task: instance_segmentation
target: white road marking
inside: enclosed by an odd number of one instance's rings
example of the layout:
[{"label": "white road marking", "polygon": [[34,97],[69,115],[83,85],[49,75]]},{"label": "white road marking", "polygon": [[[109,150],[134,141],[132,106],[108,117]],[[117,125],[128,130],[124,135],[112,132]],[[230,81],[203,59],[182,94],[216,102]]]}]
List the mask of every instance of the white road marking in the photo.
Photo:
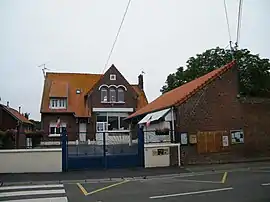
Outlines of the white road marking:
[{"label": "white road marking", "polygon": [[49,185],[37,185],[21,186],[8,186],[0,187],[0,191],[5,190],[9,190],[24,189],[28,189],[43,188],[60,188],[64,187],[63,184],[53,184]]},{"label": "white road marking", "polygon": [[8,192],[0,193],[0,197],[4,197],[17,196],[21,196],[34,195],[51,194],[64,194],[65,192],[65,190],[64,189],[61,189],[57,190],[42,190],[26,191],[22,191]]},{"label": "white road marking", "polygon": [[263,186],[270,186],[270,183],[263,183],[265,184],[260,184]]},{"label": "white road marking", "polygon": [[14,200],[2,201],[3,202],[68,202],[68,201],[67,197],[57,197],[55,198],[44,198],[28,199]]},{"label": "white road marking", "polygon": [[229,188],[214,189],[210,190],[206,190],[191,192],[182,193],[174,194],[164,195],[156,196],[148,197],[151,199],[155,199],[166,198],[170,197],[183,196],[187,195],[200,194],[204,193],[217,192],[230,190],[234,189],[231,187],[227,187]]}]

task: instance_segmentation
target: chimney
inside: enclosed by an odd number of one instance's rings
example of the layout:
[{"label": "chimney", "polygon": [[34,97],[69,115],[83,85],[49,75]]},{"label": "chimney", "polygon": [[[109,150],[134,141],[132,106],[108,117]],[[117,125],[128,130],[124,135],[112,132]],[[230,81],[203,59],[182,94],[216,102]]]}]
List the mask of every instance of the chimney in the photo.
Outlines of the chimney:
[{"label": "chimney", "polygon": [[9,107],[9,101],[7,101],[7,107]]},{"label": "chimney", "polygon": [[143,82],[143,76],[141,73],[138,77],[138,86],[143,90],[144,87]]},{"label": "chimney", "polygon": [[19,107],[19,113],[21,113],[21,107]]}]

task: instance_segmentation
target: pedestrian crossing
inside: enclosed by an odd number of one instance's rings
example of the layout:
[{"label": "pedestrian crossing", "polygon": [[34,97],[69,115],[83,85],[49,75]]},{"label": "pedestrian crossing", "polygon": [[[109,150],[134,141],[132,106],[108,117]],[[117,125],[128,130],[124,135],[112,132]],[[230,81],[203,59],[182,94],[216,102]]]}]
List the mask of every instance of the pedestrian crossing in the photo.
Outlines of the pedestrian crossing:
[{"label": "pedestrian crossing", "polygon": [[68,202],[65,189],[63,184],[52,184],[50,185],[40,185],[18,186],[6,186],[0,187],[0,202]]}]

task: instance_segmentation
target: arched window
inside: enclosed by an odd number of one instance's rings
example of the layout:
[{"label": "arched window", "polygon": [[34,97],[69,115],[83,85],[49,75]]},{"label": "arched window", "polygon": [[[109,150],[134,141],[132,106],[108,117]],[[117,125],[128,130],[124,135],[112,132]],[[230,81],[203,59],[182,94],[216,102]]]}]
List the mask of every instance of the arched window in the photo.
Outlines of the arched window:
[{"label": "arched window", "polygon": [[123,88],[119,88],[118,91],[118,102],[125,102],[124,97],[124,92]]},{"label": "arched window", "polygon": [[107,88],[104,88],[104,86],[101,90],[101,101],[104,102],[108,102],[108,92]]},{"label": "arched window", "polygon": [[112,102],[116,102],[116,92],[115,88],[110,88],[110,101]]}]

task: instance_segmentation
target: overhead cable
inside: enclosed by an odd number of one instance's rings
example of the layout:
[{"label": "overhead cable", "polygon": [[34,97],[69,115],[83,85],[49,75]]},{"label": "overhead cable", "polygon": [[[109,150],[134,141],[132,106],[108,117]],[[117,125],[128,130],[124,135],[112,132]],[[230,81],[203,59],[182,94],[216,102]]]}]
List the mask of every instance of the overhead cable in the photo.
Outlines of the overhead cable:
[{"label": "overhead cable", "polygon": [[104,71],[105,71],[110,59],[114,49],[116,43],[121,30],[123,24],[127,13],[131,2],[131,0],[129,0],[125,10],[125,12],[123,16],[118,30],[114,41],[111,49],[107,59],[104,67],[102,73],[104,73]]},{"label": "overhead cable", "polygon": [[236,41],[235,45],[237,49],[238,48],[240,37],[241,22],[242,14],[242,10],[243,0],[239,0],[238,16],[237,21],[237,34]]}]

